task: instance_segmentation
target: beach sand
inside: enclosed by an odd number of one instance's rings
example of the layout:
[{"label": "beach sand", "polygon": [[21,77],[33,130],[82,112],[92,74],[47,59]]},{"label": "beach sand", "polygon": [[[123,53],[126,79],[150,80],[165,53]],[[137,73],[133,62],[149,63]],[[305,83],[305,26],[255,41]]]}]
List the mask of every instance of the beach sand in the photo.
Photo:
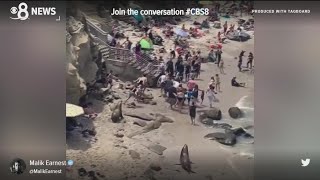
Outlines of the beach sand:
[{"label": "beach sand", "polygon": [[[150,132],[130,138],[125,137],[130,133],[141,128],[131,122],[135,119],[125,116],[125,123],[114,124],[110,120],[110,107],[107,105],[102,108],[99,104],[96,104],[102,111],[94,122],[97,132],[97,142],[89,145],[82,143],[67,149],[67,159],[72,159],[75,163],[68,175],[69,179],[78,179],[77,169],[82,167],[88,170],[94,170],[106,176],[107,179],[142,179],[142,175],[146,176],[144,171],[148,170],[151,163],[156,163],[163,169],[159,171],[152,171],[153,176],[157,179],[220,179],[253,179],[253,152],[245,152],[239,143],[234,147],[227,147],[216,142],[203,138],[206,134],[223,130],[205,127],[197,121],[197,126],[191,126],[187,107],[184,108],[183,113],[170,110],[162,97],[159,97],[160,93],[159,89],[150,89],[158,105],[138,104],[140,107],[133,109],[129,109],[123,106],[123,112],[131,111],[135,113],[161,113],[173,118],[174,123],[163,123],[161,127]],[[253,119],[248,121],[244,120],[230,120],[228,113],[229,108],[236,105],[243,96],[248,96],[247,100],[253,106],[253,95],[254,79],[253,75],[248,72],[238,72],[237,64],[238,60],[236,58],[242,50],[246,51],[247,56],[249,52],[253,52],[254,44],[254,38],[244,42],[239,42],[227,40],[222,49],[223,51],[222,58],[225,63],[225,74],[220,74],[222,92],[219,92],[216,96],[220,100],[213,105],[220,108],[224,118],[219,122],[227,122],[233,125],[239,126],[246,122],[253,126]],[[202,37],[197,39],[191,38],[190,42],[192,46],[201,49],[203,56],[207,56],[209,50],[207,40],[216,41],[217,32],[222,29],[209,28],[209,33]],[[209,62],[201,64],[202,71],[200,77],[197,81],[200,89],[206,89],[211,76],[219,73],[217,65]],[[189,152],[193,169],[196,173],[189,174],[178,165],[179,161],[180,152],[185,143],[189,146]],[[150,144],[159,144],[167,148],[162,155],[158,155],[145,147]],[[231,86],[231,78],[237,76],[237,81],[247,83],[247,88],[237,88]],[[202,17],[195,17],[178,25],[186,24],[186,28],[189,28],[195,20],[202,22]],[[134,150],[140,154],[140,159],[133,159],[129,154],[129,150]],[[168,50],[174,46],[172,40],[165,39],[164,47]],[[130,37],[131,41],[135,44],[140,38]],[[115,136],[114,133],[123,133],[125,136],[121,138]],[[235,23],[236,18],[229,18],[228,23]],[[208,100],[205,98],[203,105],[208,107]],[[246,61],[246,56],[242,64],[245,65]],[[120,94],[126,98],[127,94]]]}]

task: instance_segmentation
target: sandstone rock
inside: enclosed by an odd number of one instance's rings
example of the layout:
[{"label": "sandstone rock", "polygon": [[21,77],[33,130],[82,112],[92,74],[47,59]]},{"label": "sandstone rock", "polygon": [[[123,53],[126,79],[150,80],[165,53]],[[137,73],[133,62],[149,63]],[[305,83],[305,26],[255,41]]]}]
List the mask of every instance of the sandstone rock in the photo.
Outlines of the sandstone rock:
[{"label": "sandstone rock", "polygon": [[121,99],[120,95],[116,93],[113,93],[112,95],[114,99]]},{"label": "sandstone rock", "polygon": [[240,109],[237,107],[232,107],[230,108],[229,108],[228,112],[230,116],[231,117],[235,119],[242,117],[242,113],[241,109]]},{"label": "sandstone rock", "polygon": [[163,155],[163,153],[167,148],[157,144],[153,144],[146,147],[148,148],[148,149],[153,152],[159,155]]},{"label": "sandstone rock", "polygon": [[155,171],[160,171],[162,169],[159,164],[155,163],[151,163],[150,165],[150,169],[151,169]]},{"label": "sandstone rock", "polygon": [[132,159],[140,159],[140,154],[137,152],[133,150],[129,150],[129,155],[130,155]]},{"label": "sandstone rock", "polygon": [[121,138],[124,137],[124,134],[117,132],[115,135],[114,133],[115,137]]},{"label": "sandstone rock", "polygon": [[197,111],[202,113],[200,114],[199,119],[200,121],[206,118],[208,118],[214,120],[221,120],[222,116],[221,110],[220,109],[213,107],[215,108],[210,108],[212,109]]},{"label": "sandstone rock", "polygon": [[147,125],[147,123],[145,121],[136,119],[137,120],[134,120],[133,124],[138,125],[138,126],[143,127]]},{"label": "sandstone rock", "polygon": [[128,112],[124,113],[125,116],[129,116],[132,117],[137,118],[148,121],[154,120],[155,118],[147,114],[143,113],[139,113],[135,112],[136,113],[132,112]]}]

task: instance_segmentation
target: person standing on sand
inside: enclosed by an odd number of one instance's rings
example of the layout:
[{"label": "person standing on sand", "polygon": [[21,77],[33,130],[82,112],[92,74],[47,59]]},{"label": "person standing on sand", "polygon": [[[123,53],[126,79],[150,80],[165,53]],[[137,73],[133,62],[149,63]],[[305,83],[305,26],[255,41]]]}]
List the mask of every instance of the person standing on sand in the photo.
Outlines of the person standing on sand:
[{"label": "person standing on sand", "polygon": [[226,34],[228,27],[227,21],[226,20],[223,26],[224,34]]},{"label": "person standing on sand", "polygon": [[202,89],[201,94],[201,104],[202,106],[204,99],[205,93]]},{"label": "person standing on sand", "polygon": [[253,57],[254,59],[253,54],[251,51],[248,56],[248,58],[247,67],[248,69],[250,64],[250,69],[252,69]]},{"label": "person standing on sand", "polygon": [[221,92],[220,85],[221,81],[220,83],[220,79],[219,74],[216,74],[216,90],[220,92]]},{"label": "person standing on sand", "polygon": [[190,90],[195,89],[193,88],[197,85],[194,79],[194,77],[192,77],[191,80],[190,79],[187,83],[187,87],[189,91]]},{"label": "person standing on sand", "polygon": [[176,56],[176,54],[174,49],[170,49],[170,56],[173,60]]},{"label": "person standing on sand", "polygon": [[191,124],[194,125],[195,125],[196,111],[196,106],[194,102],[193,103],[192,101],[191,106],[189,106],[189,113],[191,120]]},{"label": "person standing on sand", "polygon": [[221,59],[220,63],[219,68],[221,74],[224,74],[224,61]]},{"label": "person standing on sand", "polygon": [[167,65],[166,72],[172,77],[174,74],[174,65],[172,59],[170,58],[168,62],[165,64]]},{"label": "person standing on sand", "polygon": [[217,61],[217,66],[219,67],[221,59],[222,52],[223,51],[219,48],[215,53]]},{"label": "person standing on sand", "polygon": [[184,102],[185,96],[184,88],[183,88],[182,84],[179,84],[178,88],[176,88],[177,90],[177,98],[176,105],[178,105],[179,112],[183,111],[182,110],[182,107]]},{"label": "person standing on sand", "polygon": [[168,97],[166,101],[169,103],[171,109],[173,109],[173,107],[176,103],[177,99],[177,89],[173,86],[171,86],[168,90]]},{"label": "person standing on sand", "polygon": [[238,64],[239,72],[243,71],[242,70],[242,66],[243,58],[245,51],[244,52],[243,49],[239,55],[239,59]]},{"label": "person standing on sand", "polygon": [[185,68],[185,80],[186,82],[189,81],[190,77],[191,70],[191,66],[189,62],[187,62]]},{"label": "person standing on sand", "polygon": [[207,94],[207,95],[209,102],[210,108],[214,107],[212,105],[215,98],[215,94],[217,94],[214,90],[214,86],[209,86],[209,87],[206,92]]},{"label": "person standing on sand", "polygon": [[208,89],[210,86],[215,86],[215,80],[213,76],[210,78],[210,81],[208,85]]}]

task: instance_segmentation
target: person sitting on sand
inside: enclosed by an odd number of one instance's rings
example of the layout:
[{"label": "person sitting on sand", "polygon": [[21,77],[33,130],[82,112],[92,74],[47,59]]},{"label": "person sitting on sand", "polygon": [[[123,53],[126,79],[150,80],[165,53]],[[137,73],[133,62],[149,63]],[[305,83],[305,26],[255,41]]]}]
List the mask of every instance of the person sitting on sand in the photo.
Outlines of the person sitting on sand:
[{"label": "person sitting on sand", "polygon": [[236,81],[236,77],[233,77],[231,81],[231,85],[235,87],[245,87],[245,83],[239,83]]}]

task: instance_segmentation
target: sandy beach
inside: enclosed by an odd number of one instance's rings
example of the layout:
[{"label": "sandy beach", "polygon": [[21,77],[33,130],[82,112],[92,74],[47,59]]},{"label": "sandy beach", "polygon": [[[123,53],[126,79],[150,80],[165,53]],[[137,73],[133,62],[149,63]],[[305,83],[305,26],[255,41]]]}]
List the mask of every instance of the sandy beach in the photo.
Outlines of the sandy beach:
[{"label": "sandy beach", "polygon": [[[97,132],[96,142],[92,143],[73,137],[69,140],[67,151],[67,159],[71,159],[75,162],[68,174],[68,179],[78,179],[77,169],[84,168],[88,171],[93,170],[104,175],[106,179],[141,179],[151,176],[157,179],[209,179],[238,179],[249,180],[253,179],[253,138],[249,141],[241,141],[232,147],[226,146],[211,140],[205,139],[204,136],[209,133],[223,131],[223,129],[207,127],[197,121],[197,126],[191,126],[188,111],[188,107],[184,107],[182,113],[171,110],[163,97],[159,97],[160,89],[150,89],[146,92],[152,94],[158,105],[143,104],[137,103],[138,107],[132,110],[123,105],[123,112],[144,113],[161,113],[173,119],[174,123],[163,123],[160,128],[129,139],[126,135],[143,128],[133,124],[134,118],[126,116],[123,123],[111,123],[110,118],[111,111],[109,105],[104,106],[98,101],[92,101],[99,115],[93,122]],[[212,105],[219,108],[222,112],[222,122],[228,123],[235,127],[253,125],[253,105],[254,75],[247,72],[239,72],[237,66],[238,61],[236,58],[242,50],[246,50],[243,65],[247,63],[247,56],[250,51],[254,54],[254,37],[251,33],[252,38],[244,42],[231,41],[227,39],[223,45],[222,59],[224,60],[225,74],[221,74],[216,64],[210,62],[201,64],[201,76],[196,80],[200,89],[207,89],[210,77],[220,73],[221,84],[221,91],[215,96],[220,100]],[[209,22],[211,27],[204,37],[192,38],[188,42],[196,49],[200,49],[203,57],[207,56],[210,49],[209,44],[217,41],[216,37],[219,29],[212,28],[213,23]],[[189,174],[178,165],[181,148],[188,144],[192,168],[196,173]],[[245,116],[240,119],[231,119],[228,113],[228,108],[237,106],[245,111]],[[188,30],[194,21],[202,22],[205,17],[192,17],[179,23],[178,28],[185,24]],[[157,144],[166,147],[162,155],[157,154],[146,148],[151,144]],[[231,78],[237,76],[237,81],[247,83],[245,88],[231,87]],[[116,89],[117,85],[113,88],[123,100],[128,96],[127,91]],[[165,39],[164,46],[167,51],[173,47],[173,41]],[[148,171],[150,164],[155,164],[162,169],[158,171]],[[220,19],[221,23],[227,20],[229,24],[236,24],[237,18]],[[198,109],[205,109],[209,107],[206,96],[202,108]],[[137,152],[139,157],[131,157],[130,150]],[[129,37],[134,44],[142,38]],[[160,35],[164,37],[160,29],[152,29]],[[169,53],[165,53],[164,60],[168,57]],[[133,32],[128,32],[127,37]],[[249,130],[252,135],[254,130]],[[241,17],[244,19],[252,17]],[[118,136],[114,134],[123,134]]]}]

